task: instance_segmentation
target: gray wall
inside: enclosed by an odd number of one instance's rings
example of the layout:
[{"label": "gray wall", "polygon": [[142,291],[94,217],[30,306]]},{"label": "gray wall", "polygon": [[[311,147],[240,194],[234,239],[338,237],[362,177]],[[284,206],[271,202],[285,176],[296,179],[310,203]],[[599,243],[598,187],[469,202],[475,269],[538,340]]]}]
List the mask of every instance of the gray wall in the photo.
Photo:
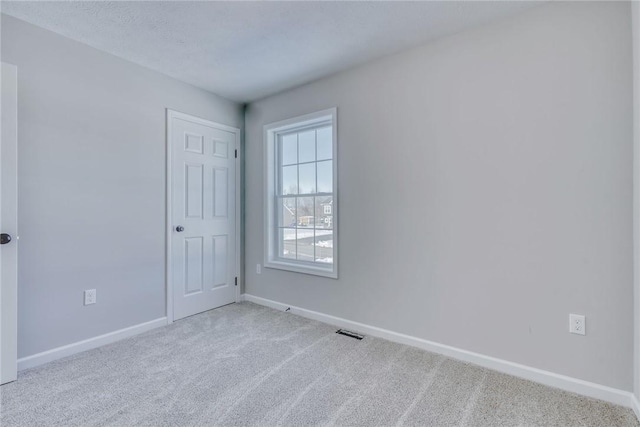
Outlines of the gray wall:
[{"label": "gray wall", "polygon": [[[2,14],[2,60],[19,66],[19,204],[20,240],[19,281],[19,358],[165,316],[164,254],[165,237],[165,107],[239,127],[243,126],[243,110],[240,105]],[[97,305],[83,307],[83,289],[97,288]]]},{"label": "gray wall", "polygon": [[[462,33],[248,105],[246,116],[246,293],[255,295],[625,390],[633,388],[632,80],[630,3],[549,3],[505,21]],[[254,267],[263,260],[262,126],[271,122],[334,106],[338,107],[340,219],[340,279],[334,280],[264,268],[259,277]],[[587,315],[587,336],[568,333],[568,313]]]}]

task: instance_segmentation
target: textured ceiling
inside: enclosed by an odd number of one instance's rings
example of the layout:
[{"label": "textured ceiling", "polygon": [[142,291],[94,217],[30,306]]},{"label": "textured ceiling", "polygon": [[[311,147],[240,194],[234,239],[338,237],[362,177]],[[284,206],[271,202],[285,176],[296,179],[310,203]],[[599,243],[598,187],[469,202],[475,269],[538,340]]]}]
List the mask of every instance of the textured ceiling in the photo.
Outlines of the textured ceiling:
[{"label": "textured ceiling", "polygon": [[2,12],[223,96],[236,101],[247,102],[302,84],[373,59],[418,45],[424,42],[510,15],[531,7],[533,3],[512,1],[494,2],[314,2],[150,2],[14,2],[2,1]]}]

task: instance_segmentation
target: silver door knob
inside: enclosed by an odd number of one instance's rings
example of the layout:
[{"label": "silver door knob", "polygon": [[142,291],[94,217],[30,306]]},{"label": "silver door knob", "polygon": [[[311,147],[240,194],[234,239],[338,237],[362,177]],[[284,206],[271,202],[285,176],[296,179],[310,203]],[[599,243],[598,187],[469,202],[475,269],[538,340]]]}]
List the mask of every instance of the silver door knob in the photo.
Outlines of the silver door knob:
[{"label": "silver door knob", "polygon": [[177,226],[176,228],[176,232],[182,232],[184,231],[184,227],[182,226]]}]

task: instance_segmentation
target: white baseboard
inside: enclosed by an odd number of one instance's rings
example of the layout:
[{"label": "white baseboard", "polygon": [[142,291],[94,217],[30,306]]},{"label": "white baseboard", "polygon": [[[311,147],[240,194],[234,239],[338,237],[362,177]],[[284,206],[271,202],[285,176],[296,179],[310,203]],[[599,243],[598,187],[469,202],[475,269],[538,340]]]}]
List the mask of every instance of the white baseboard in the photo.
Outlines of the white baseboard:
[{"label": "white baseboard", "polygon": [[585,396],[601,400],[633,409],[640,420],[640,407],[634,395],[630,392],[539,369],[481,354],[438,343],[349,320],[301,308],[243,293],[242,300],[251,302],[278,310],[283,311],[289,308],[289,312],[307,318],[330,324],[364,334],[419,348],[459,360],[536,382],[545,385],[557,388]]},{"label": "white baseboard", "polygon": [[635,414],[638,419],[640,420],[640,402],[635,394],[632,394],[631,399],[631,407]]},{"label": "white baseboard", "polygon": [[167,325],[167,318],[163,317],[154,320],[129,327],[81,341],[18,359],[18,371],[34,367],[65,357],[78,353],[105,345],[154,329],[158,327]]}]

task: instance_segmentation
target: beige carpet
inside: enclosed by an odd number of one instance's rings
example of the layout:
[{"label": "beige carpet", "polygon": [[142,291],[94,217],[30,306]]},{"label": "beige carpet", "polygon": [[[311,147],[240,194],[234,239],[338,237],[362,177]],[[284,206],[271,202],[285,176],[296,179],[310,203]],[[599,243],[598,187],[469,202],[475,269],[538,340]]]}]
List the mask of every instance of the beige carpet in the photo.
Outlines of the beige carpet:
[{"label": "beige carpet", "polygon": [[300,426],[304,425],[527,426],[639,426],[631,410],[547,387],[410,347],[368,337],[361,341],[335,334],[335,327],[248,303],[228,306],[192,317],[129,339],[20,373],[18,381],[1,387],[1,426],[200,426],[209,425]]}]

